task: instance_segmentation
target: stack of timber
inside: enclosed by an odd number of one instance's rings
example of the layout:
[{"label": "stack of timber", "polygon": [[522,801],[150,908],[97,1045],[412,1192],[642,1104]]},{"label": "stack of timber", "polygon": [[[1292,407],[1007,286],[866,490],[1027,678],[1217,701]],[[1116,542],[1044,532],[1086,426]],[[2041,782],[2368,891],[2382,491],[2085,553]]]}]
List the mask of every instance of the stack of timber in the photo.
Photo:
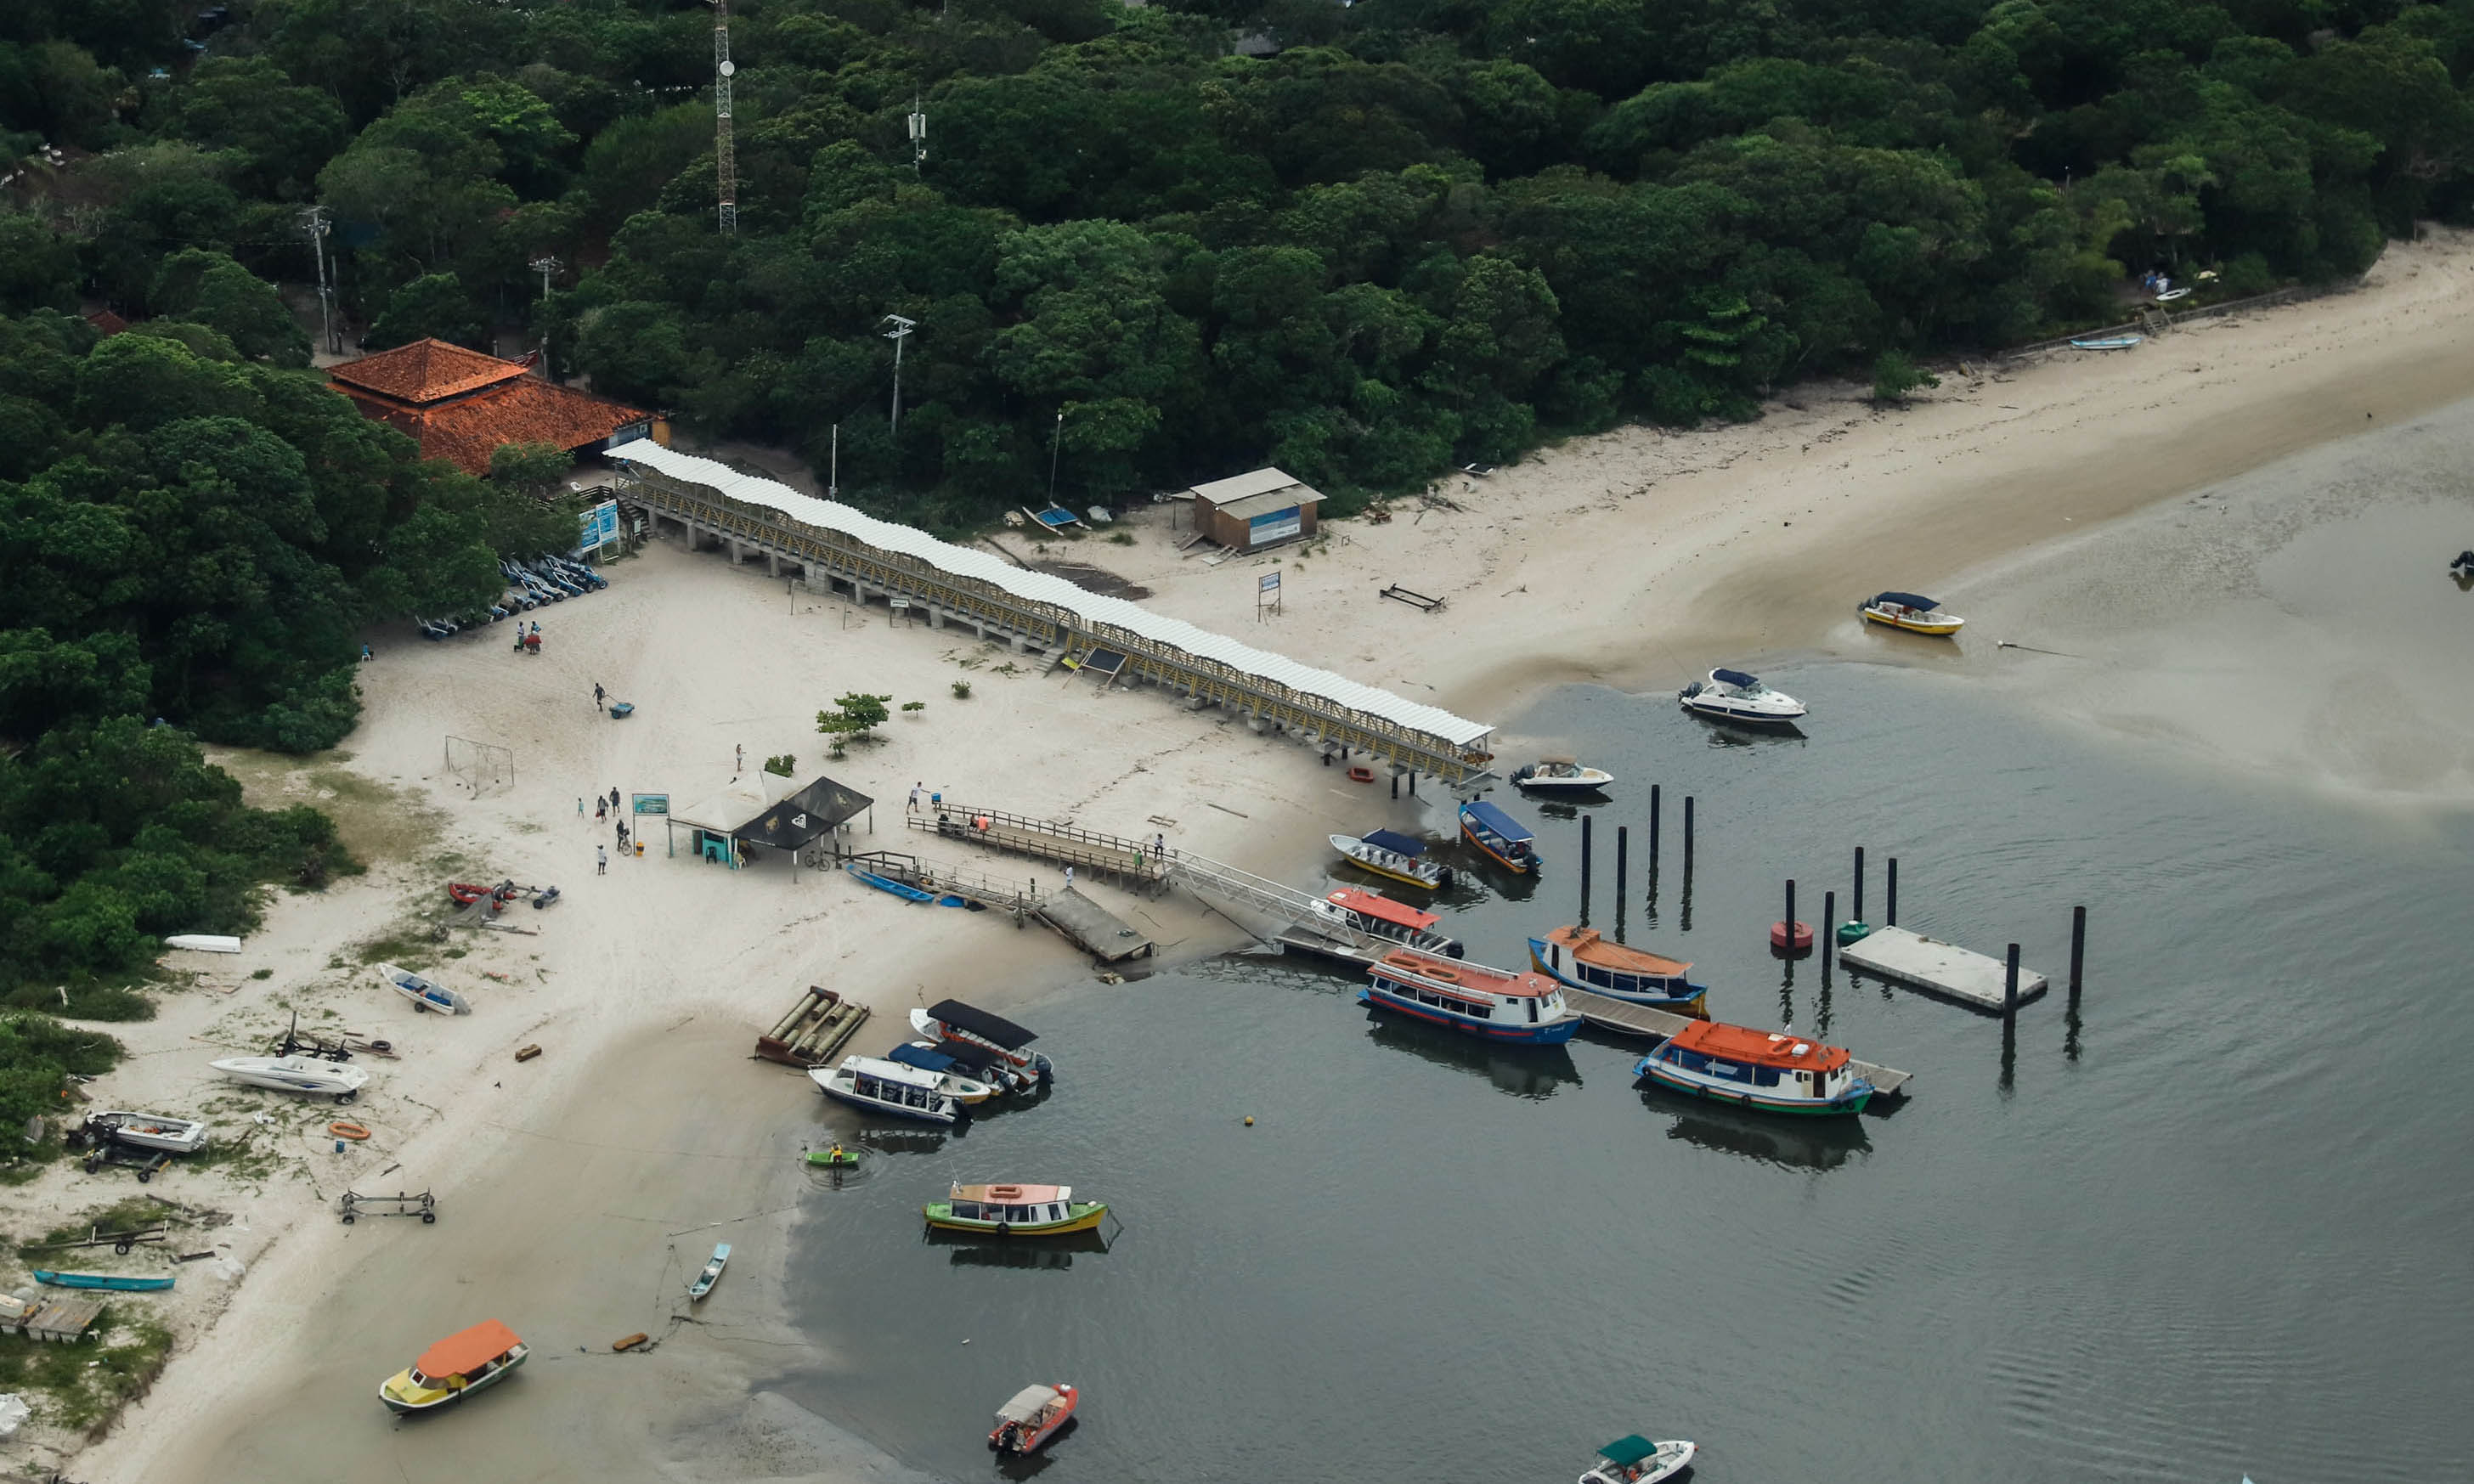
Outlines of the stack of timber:
[{"label": "stack of timber", "polygon": [[767,1033],[758,1038],[755,1055],[765,1059],[804,1068],[833,1063],[839,1050],[870,1014],[867,1007],[847,1000],[832,990],[811,985],[797,1004]]}]

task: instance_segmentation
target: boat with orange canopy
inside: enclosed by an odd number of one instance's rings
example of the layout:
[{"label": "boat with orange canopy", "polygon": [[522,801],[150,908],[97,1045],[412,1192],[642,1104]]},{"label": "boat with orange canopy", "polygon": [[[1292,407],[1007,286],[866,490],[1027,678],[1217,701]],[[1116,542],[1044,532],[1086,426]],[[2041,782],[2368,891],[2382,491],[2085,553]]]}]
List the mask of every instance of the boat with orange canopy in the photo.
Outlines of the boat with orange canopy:
[{"label": "boat with orange canopy", "polygon": [[1595,929],[1564,925],[1528,941],[1535,967],[1566,986],[1631,1003],[1665,1009],[1704,1019],[1707,986],[1688,980],[1691,964],[1606,940]]},{"label": "boat with orange canopy", "polygon": [[499,1382],[521,1366],[529,1354],[528,1348],[505,1324],[492,1318],[435,1343],[410,1367],[382,1383],[378,1391],[382,1402],[400,1415],[436,1410]]}]

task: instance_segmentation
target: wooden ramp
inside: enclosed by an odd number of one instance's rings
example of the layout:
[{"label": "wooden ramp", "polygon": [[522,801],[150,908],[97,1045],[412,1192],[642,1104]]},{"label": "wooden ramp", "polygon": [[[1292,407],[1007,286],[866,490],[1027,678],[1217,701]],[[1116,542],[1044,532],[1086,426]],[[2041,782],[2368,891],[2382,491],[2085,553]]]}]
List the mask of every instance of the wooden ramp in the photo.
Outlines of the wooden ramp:
[{"label": "wooden ramp", "polygon": [[[1589,1023],[1611,1032],[1656,1040],[1666,1040],[1689,1023],[1688,1017],[1657,1008],[1634,1004],[1567,986],[1562,990],[1566,1003]],[[1851,1058],[1850,1067],[1873,1083],[1879,1096],[1901,1095],[1914,1074]]]},{"label": "wooden ramp", "polygon": [[1043,920],[1104,963],[1152,955],[1154,945],[1152,939],[1076,889],[1070,889],[1043,895],[1034,910]]},{"label": "wooden ramp", "polygon": [[[2000,1012],[2003,1009],[2006,961],[1901,928],[1884,927],[1836,951],[1840,961],[1850,967],[1922,988],[1979,1009]],[[2019,1002],[2024,1004],[2046,991],[2047,977],[2022,966],[2019,983]]]}]

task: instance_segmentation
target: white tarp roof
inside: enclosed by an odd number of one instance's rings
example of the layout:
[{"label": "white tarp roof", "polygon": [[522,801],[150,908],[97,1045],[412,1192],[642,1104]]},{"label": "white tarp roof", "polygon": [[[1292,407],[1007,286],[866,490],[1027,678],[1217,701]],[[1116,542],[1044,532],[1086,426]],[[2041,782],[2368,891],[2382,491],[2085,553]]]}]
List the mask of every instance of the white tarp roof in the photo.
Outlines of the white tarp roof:
[{"label": "white tarp roof", "polygon": [[1091,626],[1111,626],[1271,683],[1465,746],[1491,732],[1493,727],[1256,648],[1182,620],[1159,615],[1128,600],[1094,594],[1061,577],[1018,568],[994,554],[943,542],[917,529],[872,517],[848,505],[802,494],[772,480],[741,474],[721,463],[640,440],[608,451],[609,458],[635,463],[744,502],[777,510],[794,522],[849,537],[877,548],[910,556],[951,575],[975,579],[1027,600],[1065,609]]},{"label": "white tarp roof", "polygon": [[1301,485],[1300,481],[1273,466],[1192,487],[1191,494],[1221,505],[1252,496]]},{"label": "white tarp roof", "polygon": [[731,834],[799,787],[796,781],[759,769],[732,780],[730,784],[688,809],[674,810],[670,815],[675,821],[721,834]]}]

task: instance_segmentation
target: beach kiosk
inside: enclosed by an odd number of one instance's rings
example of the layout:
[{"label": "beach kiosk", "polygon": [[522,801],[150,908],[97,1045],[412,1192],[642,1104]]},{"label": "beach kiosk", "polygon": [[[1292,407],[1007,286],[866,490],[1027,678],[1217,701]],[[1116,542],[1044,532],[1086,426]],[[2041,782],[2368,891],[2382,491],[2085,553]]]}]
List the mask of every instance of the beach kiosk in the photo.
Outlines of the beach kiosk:
[{"label": "beach kiosk", "polygon": [[674,854],[678,829],[688,829],[690,851],[696,859],[737,869],[747,865],[759,851],[766,848],[789,852],[794,876],[799,850],[872,807],[872,799],[824,775],[804,783],[762,770],[734,779],[726,788],[688,808],[675,810],[667,817]]},{"label": "beach kiosk", "polygon": [[1242,554],[1315,534],[1318,506],[1323,496],[1277,468],[1267,468],[1193,487],[1196,530],[1222,546]]}]

